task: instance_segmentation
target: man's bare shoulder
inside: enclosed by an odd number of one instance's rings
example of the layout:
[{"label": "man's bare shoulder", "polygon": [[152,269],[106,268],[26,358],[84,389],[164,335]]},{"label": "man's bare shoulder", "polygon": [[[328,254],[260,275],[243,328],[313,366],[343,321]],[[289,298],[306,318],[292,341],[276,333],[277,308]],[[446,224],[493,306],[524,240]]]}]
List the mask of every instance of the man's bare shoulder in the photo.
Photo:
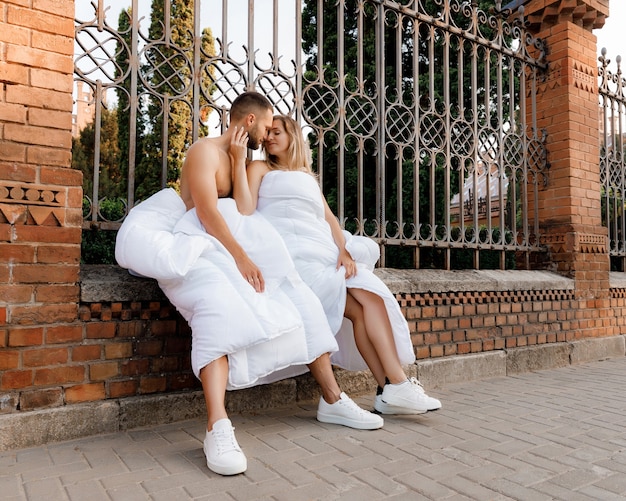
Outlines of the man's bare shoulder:
[{"label": "man's bare shoulder", "polygon": [[216,161],[220,154],[220,147],[215,138],[201,138],[191,145],[187,152],[185,160],[185,166],[192,166],[197,164],[202,165],[216,165]]},{"label": "man's bare shoulder", "polygon": [[208,191],[213,192],[219,197],[226,197],[231,193],[232,185],[230,162],[227,150],[224,149],[224,142],[222,136],[215,138],[203,138],[198,140],[189,148],[182,168],[180,185],[181,195],[188,209],[194,206],[193,198],[206,199]]}]

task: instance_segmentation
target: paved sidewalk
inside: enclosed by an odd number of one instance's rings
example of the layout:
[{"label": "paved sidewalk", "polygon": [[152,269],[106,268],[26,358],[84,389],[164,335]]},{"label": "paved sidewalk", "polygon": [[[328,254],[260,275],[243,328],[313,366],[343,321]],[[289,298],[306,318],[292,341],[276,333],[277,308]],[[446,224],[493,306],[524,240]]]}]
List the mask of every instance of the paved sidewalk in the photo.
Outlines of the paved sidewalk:
[{"label": "paved sidewalk", "polygon": [[[626,500],[626,357],[596,363],[453,385],[443,390],[429,392],[443,400],[443,410],[420,416],[386,416],[383,430],[358,431],[315,421],[315,405],[293,407],[261,413],[232,416],[239,442],[248,456],[249,468],[244,475],[223,478],[207,470],[202,450],[204,422],[196,420],[0,453],[0,498],[4,500],[89,500],[289,500],[373,500],[377,499],[428,500]],[[372,397],[355,399],[371,408]]]}]

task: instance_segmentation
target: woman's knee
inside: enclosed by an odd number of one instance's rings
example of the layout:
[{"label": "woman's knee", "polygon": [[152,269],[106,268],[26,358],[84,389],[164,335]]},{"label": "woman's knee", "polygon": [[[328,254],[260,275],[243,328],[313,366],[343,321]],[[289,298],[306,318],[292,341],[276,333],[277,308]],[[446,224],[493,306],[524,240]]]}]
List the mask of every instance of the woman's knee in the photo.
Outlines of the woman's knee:
[{"label": "woman's knee", "polygon": [[346,299],[346,306],[344,316],[350,320],[354,323],[360,321],[363,317],[363,309],[361,304],[348,292]]}]

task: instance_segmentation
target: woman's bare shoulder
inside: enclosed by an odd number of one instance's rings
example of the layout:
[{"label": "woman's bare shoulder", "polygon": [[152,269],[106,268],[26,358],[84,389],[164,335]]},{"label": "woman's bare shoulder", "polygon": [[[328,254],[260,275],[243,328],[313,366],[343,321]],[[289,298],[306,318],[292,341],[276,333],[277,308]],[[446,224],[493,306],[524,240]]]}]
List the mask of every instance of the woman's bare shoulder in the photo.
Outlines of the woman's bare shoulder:
[{"label": "woman's bare shoulder", "polygon": [[262,176],[270,171],[268,164],[263,160],[252,160],[247,167],[249,173],[253,173],[256,175]]},{"label": "woman's bare shoulder", "polygon": [[259,170],[266,169],[264,170],[269,170],[269,166],[265,160],[255,159],[257,160],[253,160],[249,163],[248,168],[253,168]]}]

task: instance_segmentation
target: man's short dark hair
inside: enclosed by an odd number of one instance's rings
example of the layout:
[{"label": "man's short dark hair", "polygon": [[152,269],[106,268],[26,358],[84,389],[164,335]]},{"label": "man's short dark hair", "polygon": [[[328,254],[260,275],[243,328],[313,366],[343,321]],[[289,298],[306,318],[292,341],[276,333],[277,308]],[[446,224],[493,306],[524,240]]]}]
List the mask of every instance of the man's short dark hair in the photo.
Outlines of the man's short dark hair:
[{"label": "man's short dark hair", "polygon": [[241,94],[233,101],[230,112],[230,116],[232,120],[238,120],[249,113],[267,110],[273,111],[272,105],[266,97],[255,91],[249,91]]}]

